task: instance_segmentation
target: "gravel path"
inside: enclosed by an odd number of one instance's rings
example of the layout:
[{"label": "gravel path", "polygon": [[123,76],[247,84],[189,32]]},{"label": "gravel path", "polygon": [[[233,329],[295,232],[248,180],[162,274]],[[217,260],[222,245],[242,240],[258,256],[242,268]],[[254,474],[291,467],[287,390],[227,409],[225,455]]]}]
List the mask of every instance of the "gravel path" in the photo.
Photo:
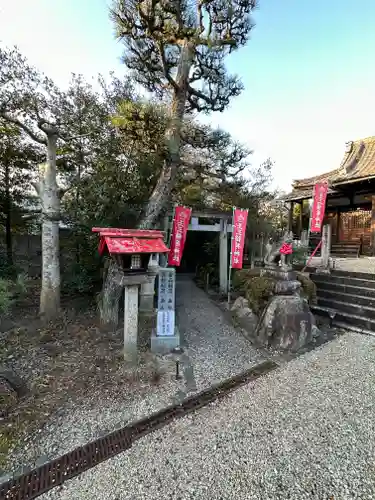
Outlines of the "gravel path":
[{"label": "gravel path", "polygon": [[189,279],[178,280],[177,297],[177,321],[185,347],[181,362],[184,379],[175,381],[175,365],[173,360],[164,358],[160,361],[166,372],[159,384],[144,382],[134,384],[120,378],[119,386],[109,387],[105,392],[99,387],[82,393],[78,399],[67,404],[49,419],[43,428],[24,443],[10,458],[10,470],[16,474],[22,472],[24,466],[30,468],[55,458],[77,447],[95,439],[127,424],[184,399],[187,395],[236,374],[260,361],[260,355],[238,331],[228,324],[219,308]]},{"label": "gravel path", "polygon": [[176,300],[177,314],[177,322],[183,341],[187,348],[185,352],[188,359],[183,360],[185,365],[186,393],[192,392],[196,389],[201,390],[213,384],[235,375],[259,362],[264,359],[264,355],[259,351],[253,348],[249,341],[227,321],[219,307],[208,297],[206,293],[197,287],[188,277],[180,276],[177,282]]},{"label": "gravel path", "polygon": [[291,361],[272,373],[235,392],[229,397],[144,438],[130,450],[102,464],[40,498],[44,500],[55,498],[62,500],[104,498],[108,500],[187,499],[258,500],[277,499],[333,499],[337,500],[356,499],[375,500],[375,339],[357,334],[346,334],[332,342]]}]

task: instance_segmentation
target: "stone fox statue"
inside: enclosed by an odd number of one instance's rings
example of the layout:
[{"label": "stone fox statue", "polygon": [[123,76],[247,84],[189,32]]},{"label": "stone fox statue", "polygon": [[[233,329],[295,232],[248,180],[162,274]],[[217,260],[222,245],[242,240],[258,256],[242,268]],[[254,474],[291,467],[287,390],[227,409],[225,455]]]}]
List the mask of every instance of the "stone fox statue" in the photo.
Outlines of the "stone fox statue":
[{"label": "stone fox statue", "polygon": [[266,250],[264,260],[265,265],[278,265],[281,260],[281,265],[284,267],[290,265],[291,263],[293,236],[291,232],[286,232],[282,240],[276,245],[273,244],[273,240],[271,238],[266,246]]}]

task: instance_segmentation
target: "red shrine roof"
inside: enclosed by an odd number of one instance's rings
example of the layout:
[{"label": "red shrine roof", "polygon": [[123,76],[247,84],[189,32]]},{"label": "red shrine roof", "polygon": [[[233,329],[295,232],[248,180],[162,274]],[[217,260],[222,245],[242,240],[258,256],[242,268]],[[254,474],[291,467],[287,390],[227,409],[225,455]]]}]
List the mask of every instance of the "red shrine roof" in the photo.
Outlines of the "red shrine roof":
[{"label": "red shrine roof", "polygon": [[92,232],[99,233],[100,237],[99,248],[99,253],[102,254],[107,246],[109,253],[125,254],[154,253],[165,253],[169,251],[163,240],[163,232],[156,230],[136,230],[112,228],[92,228]]}]

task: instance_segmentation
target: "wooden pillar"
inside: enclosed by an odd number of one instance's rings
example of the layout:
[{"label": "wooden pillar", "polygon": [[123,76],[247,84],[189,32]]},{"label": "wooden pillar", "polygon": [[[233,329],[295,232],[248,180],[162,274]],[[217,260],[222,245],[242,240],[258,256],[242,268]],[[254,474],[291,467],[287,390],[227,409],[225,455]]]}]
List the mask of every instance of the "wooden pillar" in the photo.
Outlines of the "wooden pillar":
[{"label": "wooden pillar", "polygon": [[293,216],[294,208],[294,204],[293,200],[290,204],[289,212],[288,217],[288,231],[292,231],[293,229]]},{"label": "wooden pillar", "polygon": [[338,207],[337,210],[337,220],[336,239],[336,243],[339,243],[341,240],[341,222],[342,224],[341,217],[341,207]]},{"label": "wooden pillar", "polygon": [[322,245],[321,249],[322,261],[323,267],[328,269],[329,265],[329,261],[331,248],[331,225],[326,223],[323,227],[322,234]]},{"label": "wooden pillar", "polygon": [[303,227],[302,223],[303,217],[303,201],[302,201],[299,203],[300,207],[300,211],[298,219],[298,232],[297,236],[300,238],[301,236]]},{"label": "wooden pillar", "polygon": [[223,294],[228,292],[228,233],[227,231],[228,227],[227,220],[222,219],[220,222],[220,232],[219,255],[219,276],[220,290]]},{"label": "wooden pillar", "polygon": [[371,239],[372,255],[375,256],[375,195],[373,195],[372,198],[372,205],[371,224]]}]

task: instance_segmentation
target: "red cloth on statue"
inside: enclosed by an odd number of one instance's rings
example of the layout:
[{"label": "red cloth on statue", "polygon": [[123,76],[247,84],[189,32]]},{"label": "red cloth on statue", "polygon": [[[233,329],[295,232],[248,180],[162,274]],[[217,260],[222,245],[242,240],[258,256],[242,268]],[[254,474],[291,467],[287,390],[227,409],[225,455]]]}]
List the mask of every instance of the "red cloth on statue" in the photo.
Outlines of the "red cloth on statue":
[{"label": "red cloth on statue", "polygon": [[292,245],[288,243],[283,243],[282,247],[280,249],[280,253],[285,255],[289,255],[292,254]]}]

